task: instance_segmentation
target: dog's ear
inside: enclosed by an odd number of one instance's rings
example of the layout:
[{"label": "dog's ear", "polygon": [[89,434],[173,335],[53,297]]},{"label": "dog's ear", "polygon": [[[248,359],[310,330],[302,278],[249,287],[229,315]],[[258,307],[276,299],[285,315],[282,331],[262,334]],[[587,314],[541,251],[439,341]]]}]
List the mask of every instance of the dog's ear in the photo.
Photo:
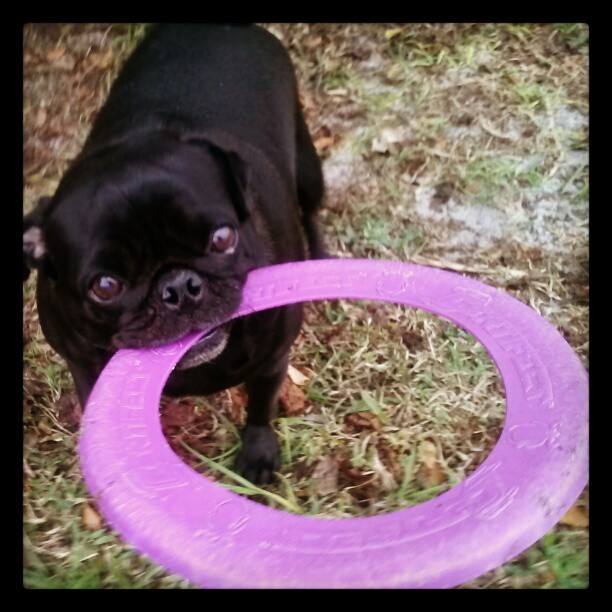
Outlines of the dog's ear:
[{"label": "dog's ear", "polygon": [[240,155],[232,151],[226,151],[213,147],[216,151],[217,156],[224,167],[228,190],[232,199],[236,207],[239,219],[242,223],[251,214],[252,208],[252,195],[249,189],[249,168]]},{"label": "dog's ear", "polygon": [[248,164],[244,161],[240,154],[215,142],[205,136],[195,135],[189,135],[184,138],[187,143],[206,146],[222,168],[227,182],[227,188],[238,213],[238,217],[241,222],[250,216],[253,206],[253,198],[250,186],[250,172]]},{"label": "dog's ear", "polygon": [[43,231],[45,216],[51,202],[52,198],[46,196],[40,198],[34,210],[24,217],[23,222],[23,281],[25,282],[29,276],[31,269],[36,268],[40,268],[45,260],[47,251],[44,239]]}]

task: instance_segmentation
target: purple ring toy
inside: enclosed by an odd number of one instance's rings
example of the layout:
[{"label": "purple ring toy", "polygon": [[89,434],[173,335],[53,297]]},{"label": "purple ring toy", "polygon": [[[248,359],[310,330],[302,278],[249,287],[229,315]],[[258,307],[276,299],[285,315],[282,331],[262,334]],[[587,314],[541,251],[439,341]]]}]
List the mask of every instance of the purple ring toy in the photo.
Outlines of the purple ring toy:
[{"label": "purple ring toy", "polygon": [[506,391],[506,420],[500,439],[488,458],[466,479],[439,497],[408,509],[372,517],[345,519],[307,517],[269,508],[220,487],[183,463],[166,442],[160,426],[159,401],[165,381],[180,358],[204,331],[168,346],[146,350],[120,350],[110,361],[95,386],[85,412],[79,447],[85,480],[106,518],[123,538],[160,565],[202,587],[251,588],[335,588],[452,587],[483,574],[516,556],[550,530],[576,500],[588,481],[588,380],[579,359],[554,327],[523,303],[487,285],[443,270],[386,261],[340,259],[292,263],[255,270],[249,275],[242,303],[234,318],[264,309],[302,301],[344,298],[385,301],[420,308],[447,318],[471,333],[486,347],[500,371]]}]

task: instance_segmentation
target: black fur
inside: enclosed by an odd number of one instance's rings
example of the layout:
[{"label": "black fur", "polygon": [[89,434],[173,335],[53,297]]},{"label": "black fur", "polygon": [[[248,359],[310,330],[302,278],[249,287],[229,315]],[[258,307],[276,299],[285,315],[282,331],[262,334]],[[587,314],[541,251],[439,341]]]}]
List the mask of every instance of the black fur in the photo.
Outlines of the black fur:
[{"label": "black fur", "polygon": [[[257,26],[167,25],[154,27],[123,68],[93,126],[83,150],[65,174],[53,198],[43,201],[24,221],[24,279],[32,266],[38,268],[37,300],[41,325],[50,345],[67,360],[83,405],[103,367],[118,348],[160,345],[215,324],[237,308],[247,273],[257,267],[326,255],[314,218],[323,196],[322,170],[301,112],[293,70],[286,51],[275,37]],[[174,371],[164,390],[170,395],[208,394],[245,382],[249,397],[239,468],[254,482],[268,481],[277,466],[277,449],[270,423],[276,412],[278,393],[287,369],[289,349],[301,326],[301,306],[278,308],[237,320],[218,336],[227,340],[224,350],[210,362]],[[96,274],[111,275],[128,287],[114,303],[101,304],[90,298],[89,289]],[[222,224],[236,227],[240,239],[234,253],[213,253],[208,246],[212,232]],[[172,310],[161,289],[168,286],[182,289],[185,278],[201,279],[201,286]],[[203,342],[204,349],[220,350],[220,339]]]}]

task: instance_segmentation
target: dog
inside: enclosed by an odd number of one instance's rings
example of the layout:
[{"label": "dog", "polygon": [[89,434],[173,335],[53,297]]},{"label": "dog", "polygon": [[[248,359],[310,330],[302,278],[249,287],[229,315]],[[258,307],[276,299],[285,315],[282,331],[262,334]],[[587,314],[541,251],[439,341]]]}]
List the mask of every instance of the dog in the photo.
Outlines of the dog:
[{"label": "dog", "polygon": [[51,347],[65,359],[72,375],[81,405],[85,404],[96,379],[117,349],[152,347],[167,344],[193,332],[214,328],[185,354],[168,380],[163,393],[172,396],[211,394],[244,382],[248,397],[247,416],[237,468],[252,483],[269,483],[278,467],[278,445],[270,422],[277,413],[279,391],[287,372],[289,350],[302,324],[301,304],[277,308],[219,325],[238,308],[247,274],[256,268],[304,259],[328,257],[315,219],[324,195],[321,165],[303,116],[292,62],[279,39],[256,25],[164,24],[153,26],[119,73],[82,149],[64,175],[53,197],[42,198],[24,220],[24,281],[32,268],[37,270],[37,304],[42,330]]}]

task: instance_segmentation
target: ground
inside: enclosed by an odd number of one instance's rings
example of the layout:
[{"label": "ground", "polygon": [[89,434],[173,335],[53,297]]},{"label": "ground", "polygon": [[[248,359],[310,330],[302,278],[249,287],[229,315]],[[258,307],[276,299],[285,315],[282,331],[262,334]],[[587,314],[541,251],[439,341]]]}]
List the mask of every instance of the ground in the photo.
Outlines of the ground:
[{"label": "ground", "polygon": [[[589,191],[588,112],[588,27],[578,24],[263,24],[286,44],[296,68],[305,115],[323,164],[327,192],[321,222],[333,255],[399,260],[445,268],[484,281],[527,303],[557,327],[588,369],[588,213]],[[244,392],[239,387],[209,398],[162,401],[162,423],[169,443],[188,463],[242,495],[284,510],[319,516],[366,516],[404,508],[434,497],[466,477],[485,459],[501,433],[505,409],[503,384],[488,354],[470,335],[443,319],[416,309],[342,300],[308,305],[305,325],[295,345],[276,428],[281,441],[282,463],[276,484],[257,489],[231,471],[240,443],[237,431],[244,419]],[[81,412],[66,365],[47,345],[39,328],[32,277],[24,286],[24,584],[31,588],[190,588],[186,582],[142,558],[108,529],[82,483],[75,448]],[[24,211],[30,210],[38,197],[52,193],[71,159],[77,154],[118,70],[147,28],[140,24],[35,25],[24,28]],[[513,561],[466,584],[462,588],[580,588],[588,585],[588,489],[558,526]]]}]

